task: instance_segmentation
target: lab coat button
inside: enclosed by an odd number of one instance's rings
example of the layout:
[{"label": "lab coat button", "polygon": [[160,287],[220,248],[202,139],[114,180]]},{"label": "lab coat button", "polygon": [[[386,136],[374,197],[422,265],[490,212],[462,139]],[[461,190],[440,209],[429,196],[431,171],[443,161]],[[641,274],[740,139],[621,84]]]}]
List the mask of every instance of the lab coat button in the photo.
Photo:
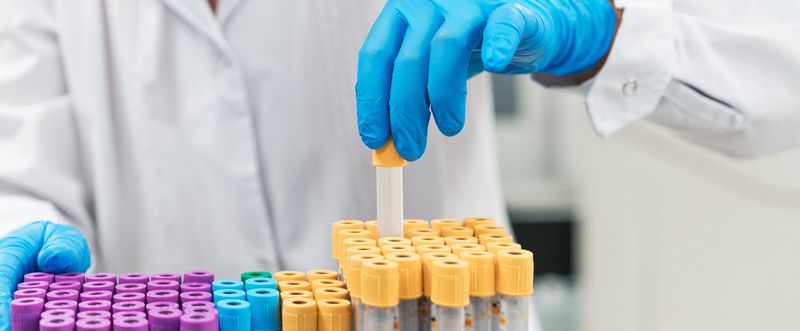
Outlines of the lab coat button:
[{"label": "lab coat button", "polygon": [[631,96],[635,94],[638,87],[638,83],[636,79],[634,78],[630,78],[624,83],[622,87],[622,91],[623,95],[627,96]]}]

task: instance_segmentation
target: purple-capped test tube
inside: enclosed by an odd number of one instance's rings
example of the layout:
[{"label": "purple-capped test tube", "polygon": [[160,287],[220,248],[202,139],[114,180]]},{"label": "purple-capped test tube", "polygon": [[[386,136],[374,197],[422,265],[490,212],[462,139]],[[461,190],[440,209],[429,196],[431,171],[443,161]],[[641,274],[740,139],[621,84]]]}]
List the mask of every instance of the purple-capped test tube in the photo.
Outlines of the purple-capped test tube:
[{"label": "purple-capped test tube", "polygon": [[184,309],[184,314],[195,313],[206,314],[210,314],[214,316],[216,318],[218,318],[218,313],[217,309],[213,308],[205,307],[199,307],[195,308],[190,308]]},{"label": "purple-capped test tube", "polygon": [[84,273],[76,272],[69,272],[71,273],[58,274],[54,276],[55,282],[74,281],[76,281],[82,284],[83,283],[85,282],[85,275]]},{"label": "purple-capped test tube", "polygon": [[24,289],[18,290],[14,292],[14,299],[27,298],[38,298],[45,299],[47,291],[43,289],[39,288],[30,288],[28,289]]},{"label": "purple-capped test tube", "polygon": [[179,303],[179,293],[174,290],[151,290],[146,295],[146,299],[147,303],[164,302],[170,302]]},{"label": "purple-capped test tube", "polygon": [[149,312],[148,316],[150,324],[150,331],[164,331],[179,330],[180,324],[180,318],[183,312],[178,309],[155,309]]},{"label": "purple-capped test tube", "polygon": [[107,300],[89,300],[91,301],[86,301],[79,303],[78,307],[78,311],[82,312],[87,311],[111,311],[111,302]]},{"label": "purple-capped test tube", "polygon": [[75,323],[76,331],[111,331],[111,321],[107,319],[82,319],[84,320],[79,320]]},{"label": "purple-capped test tube", "polygon": [[104,281],[108,281],[114,283],[116,286],[117,280],[117,276],[112,273],[101,272],[97,273],[89,274],[85,275],[85,277],[87,282]]},{"label": "purple-capped test tube", "polygon": [[185,310],[195,308],[215,308],[215,304],[212,302],[202,302],[199,301],[195,302],[186,302],[181,305],[181,308]]},{"label": "purple-capped test tube", "polygon": [[115,283],[110,281],[88,281],[83,284],[83,291],[109,291],[113,293],[115,285]]},{"label": "purple-capped test tube", "polygon": [[180,323],[180,331],[219,331],[219,324],[217,320],[214,316],[209,314],[192,313],[188,313],[181,316]]},{"label": "purple-capped test tube", "polygon": [[112,292],[108,291],[88,291],[86,292],[80,293],[80,301],[82,302],[86,301],[99,300],[112,301],[112,296],[113,298]]},{"label": "purple-capped test tube", "polygon": [[39,331],[73,331],[75,323],[75,319],[68,317],[62,317],[64,318],[46,319],[42,319],[39,323]]},{"label": "purple-capped test tube", "polygon": [[55,301],[50,301],[44,304],[44,310],[47,311],[57,309],[69,309],[77,312],[78,305],[77,301],[71,300],[53,300]]},{"label": "purple-capped test tube", "polygon": [[40,298],[22,298],[20,299],[11,300],[11,306],[10,310],[12,331],[24,331],[37,330],[40,314],[43,312],[44,300]]},{"label": "purple-capped test tube", "polygon": [[145,302],[145,298],[146,298],[145,294],[136,292],[132,292],[130,293],[119,293],[113,296],[113,301],[114,303],[125,302]]},{"label": "purple-capped test tube", "polygon": [[47,301],[64,300],[69,300],[78,301],[79,297],[79,292],[75,290],[63,290],[51,291],[47,293],[46,297]]},{"label": "purple-capped test tube", "polygon": [[119,318],[113,320],[113,331],[148,331],[148,320],[143,318]]},{"label": "purple-capped test tube", "polygon": [[130,318],[147,318],[147,314],[143,312],[120,312],[112,315],[112,319],[117,320],[115,319]]},{"label": "purple-capped test tube", "polygon": [[174,309],[180,308],[178,304],[174,302],[157,302],[153,303],[149,303],[146,305],[146,309],[148,312],[155,309],[159,309],[176,308]]},{"label": "purple-capped test tube", "polygon": [[148,291],[159,290],[173,290],[178,291],[180,286],[179,282],[172,280],[161,279],[163,280],[151,280],[147,285]]},{"label": "purple-capped test tube", "polygon": [[181,281],[181,275],[176,273],[158,273],[151,275],[151,281],[158,280],[170,280],[178,282],[180,285]]},{"label": "purple-capped test tube", "polygon": [[184,273],[183,278],[183,283],[205,283],[211,285],[215,278],[214,274],[210,272],[201,270],[195,270],[193,271],[189,271]]},{"label": "purple-capped test tube", "polygon": [[66,290],[75,290],[80,292],[82,289],[82,282],[74,281],[56,281],[55,283],[51,283],[49,286],[49,290],[51,291]]},{"label": "purple-capped test tube", "polygon": [[125,311],[132,311],[145,312],[145,305],[143,302],[133,301],[128,302],[122,302],[116,303],[112,305],[112,313],[124,312]]},{"label": "purple-capped test tube", "polygon": [[26,274],[25,274],[22,280],[26,282],[31,281],[44,281],[48,283],[50,283],[54,282],[54,275],[49,273],[41,272],[34,272]]},{"label": "purple-capped test tube", "polygon": [[182,293],[185,292],[208,292],[210,293],[212,288],[211,284],[207,283],[191,282],[184,282],[184,283],[180,285],[180,290]]},{"label": "purple-capped test tube", "polygon": [[138,283],[126,283],[122,284],[116,285],[115,290],[116,288],[116,293],[128,293],[133,292],[145,294],[147,291],[147,286],[146,284]]},{"label": "purple-capped test tube", "polygon": [[26,281],[18,284],[17,287],[18,290],[24,289],[35,288],[41,288],[46,290],[50,287],[49,286],[50,283],[43,281]]},{"label": "purple-capped test tube", "polygon": [[76,315],[78,320],[89,319],[110,319],[111,317],[111,313],[106,311],[83,311],[85,312],[80,312]]},{"label": "purple-capped test tube", "polygon": [[209,301],[209,302],[213,301],[213,295],[208,292],[185,292],[180,294],[180,299],[182,303],[190,302],[195,301]]},{"label": "purple-capped test tube", "polygon": [[141,273],[126,273],[121,275],[120,275],[118,280],[119,284],[134,284],[132,283],[146,284],[150,281],[150,277],[148,275]]},{"label": "purple-capped test tube", "polygon": [[53,310],[45,311],[40,314],[42,315],[40,315],[42,319],[48,319],[68,317],[75,318],[76,313],[72,310],[68,309],[55,309]]}]

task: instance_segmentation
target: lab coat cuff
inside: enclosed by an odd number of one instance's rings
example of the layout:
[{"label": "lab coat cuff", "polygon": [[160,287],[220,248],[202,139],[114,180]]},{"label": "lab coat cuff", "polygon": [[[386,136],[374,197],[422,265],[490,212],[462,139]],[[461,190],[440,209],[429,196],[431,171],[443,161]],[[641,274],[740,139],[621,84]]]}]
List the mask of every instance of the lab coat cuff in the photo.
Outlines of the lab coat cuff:
[{"label": "lab coat cuff", "polygon": [[604,66],[594,78],[584,83],[577,89],[585,91],[588,114],[595,131],[605,138],[627,125],[653,113],[673,76],[676,60],[675,38],[676,34],[671,1],[654,1],[618,1],[617,5],[624,8],[623,18],[610,53]]}]

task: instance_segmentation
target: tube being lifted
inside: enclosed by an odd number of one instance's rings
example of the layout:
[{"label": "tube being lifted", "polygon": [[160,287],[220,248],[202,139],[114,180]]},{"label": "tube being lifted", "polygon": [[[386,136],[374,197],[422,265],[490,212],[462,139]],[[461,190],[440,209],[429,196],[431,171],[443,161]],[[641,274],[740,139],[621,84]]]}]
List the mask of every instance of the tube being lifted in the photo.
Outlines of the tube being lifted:
[{"label": "tube being lifted", "polygon": [[376,168],[377,207],[378,231],[378,237],[398,237],[403,236],[403,184],[402,167],[407,165],[407,161],[402,159],[395,148],[391,138],[390,138],[383,147],[373,151],[373,164]]}]

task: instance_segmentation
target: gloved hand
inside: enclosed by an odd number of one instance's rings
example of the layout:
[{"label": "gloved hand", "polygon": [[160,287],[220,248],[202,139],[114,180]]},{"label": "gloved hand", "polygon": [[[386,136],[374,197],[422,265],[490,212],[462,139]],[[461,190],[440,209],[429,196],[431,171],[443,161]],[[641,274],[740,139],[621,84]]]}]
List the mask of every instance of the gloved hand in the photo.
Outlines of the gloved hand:
[{"label": "gloved hand", "polygon": [[608,52],[615,29],[615,12],[608,0],[389,0],[373,25],[360,51],[356,87],[358,128],[363,142],[372,149],[380,148],[391,135],[398,152],[407,160],[416,160],[423,154],[426,146],[428,122],[431,112],[439,129],[444,135],[452,136],[461,131],[465,119],[466,79],[484,70],[497,73],[516,74],[539,72],[557,75],[573,75],[590,69]]},{"label": "gloved hand", "polygon": [[0,240],[0,330],[10,330],[10,303],[17,284],[26,273],[37,271],[53,273],[76,272],[84,272],[90,265],[91,259],[88,245],[81,232],[74,227],[41,221],[37,221],[14,231]]}]

